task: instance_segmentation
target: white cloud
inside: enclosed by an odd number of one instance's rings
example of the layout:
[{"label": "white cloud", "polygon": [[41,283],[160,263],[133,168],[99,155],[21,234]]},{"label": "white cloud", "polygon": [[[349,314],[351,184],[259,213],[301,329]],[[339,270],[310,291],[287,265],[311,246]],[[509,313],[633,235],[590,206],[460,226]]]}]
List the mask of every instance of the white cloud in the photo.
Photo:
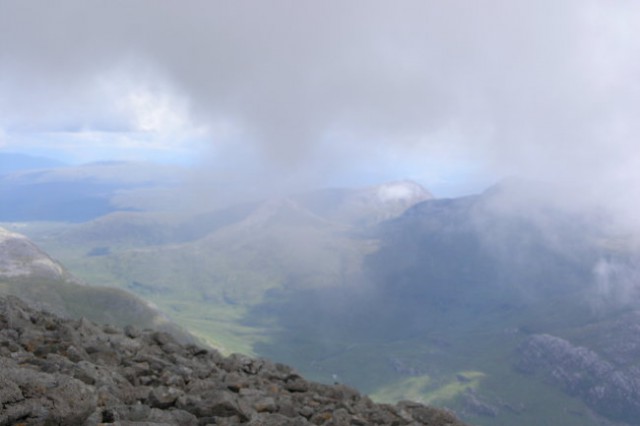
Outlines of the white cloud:
[{"label": "white cloud", "polygon": [[[177,159],[185,159],[201,149],[207,134],[207,125],[197,123],[191,118],[187,99],[172,89],[169,83],[147,67],[140,64],[125,63],[96,75],[79,87],[75,87],[76,94],[67,98],[62,97],[49,104],[54,108],[19,113],[5,120],[4,149],[21,151],[28,150],[55,152],[73,161],[94,161],[99,159],[142,160],[146,158],[170,160],[172,151]],[[48,93],[26,92],[36,100],[48,104],[42,98]],[[10,105],[4,104],[4,110],[10,109]]]},{"label": "white cloud", "polygon": [[[490,167],[494,174],[517,174],[584,185],[597,196],[607,196],[613,187],[640,188],[640,121],[640,7],[630,1],[616,0],[604,2],[575,0],[520,2],[496,0],[483,2],[406,0],[392,4],[381,1],[342,1],[302,2],[292,0],[215,2],[194,0],[188,3],[146,1],[110,2],[61,0],[54,5],[24,0],[0,3],[0,80],[2,125],[9,133],[21,128],[34,131],[72,130],[129,132],[130,139],[113,139],[114,146],[186,149],[192,139],[207,139],[215,152],[213,169],[219,170],[222,155],[226,164],[245,164],[237,173],[264,170],[256,185],[274,185],[279,180],[316,182],[323,177],[348,174],[350,169],[413,168],[423,156],[425,168],[437,161],[461,164],[469,160]],[[242,160],[249,151],[257,161]]]}]

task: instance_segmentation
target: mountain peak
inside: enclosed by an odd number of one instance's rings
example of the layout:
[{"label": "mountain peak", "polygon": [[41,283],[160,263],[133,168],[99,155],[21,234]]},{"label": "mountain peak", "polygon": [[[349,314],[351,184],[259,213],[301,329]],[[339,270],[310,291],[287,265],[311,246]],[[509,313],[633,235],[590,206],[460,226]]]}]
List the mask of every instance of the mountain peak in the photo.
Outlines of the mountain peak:
[{"label": "mountain peak", "polygon": [[327,224],[324,219],[316,215],[302,206],[297,202],[289,198],[273,198],[265,201],[258,206],[255,211],[242,221],[242,226],[258,227],[262,227],[268,224],[272,225],[283,224],[290,226],[323,226]]},{"label": "mountain peak", "polygon": [[40,249],[25,236],[0,227],[0,276],[5,278],[25,276],[37,276],[61,279],[67,277],[67,273],[63,267]]},{"label": "mountain peak", "polygon": [[379,185],[357,188],[329,188],[298,195],[294,199],[303,207],[318,216],[332,222],[357,226],[361,225],[370,226],[398,216],[414,205],[433,198],[432,194],[419,184],[409,180],[403,180],[384,183]]},{"label": "mountain peak", "polygon": [[374,187],[377,192],[378,199],[383,202],[405,202],[414,203],[433,198],[433,195],[423,187],[414,181],[406,180],[385,183]]}]

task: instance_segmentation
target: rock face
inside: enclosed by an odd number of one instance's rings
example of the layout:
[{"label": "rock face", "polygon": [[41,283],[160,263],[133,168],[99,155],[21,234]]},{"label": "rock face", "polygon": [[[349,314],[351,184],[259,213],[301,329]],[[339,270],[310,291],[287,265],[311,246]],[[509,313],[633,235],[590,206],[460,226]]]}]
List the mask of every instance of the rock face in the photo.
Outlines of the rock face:
[{"label": "rock face", "polygon": [[341,385],[329,386],[306,381],[288,366],[234,354],[225,358],[215,351],[192,345],[180,345],[170,334],[131,327],[98,326],[86,320],[67,320],[30,308],[18,298],[7,297],[0,300],[0,425],[25,424],[93,425],[102,424],[141,425],[293,425],[431,425],[463,425],[449,413],[410,402],[402,402],[395,406],[376,404],[352,389]]},{"label": "rock face", "polygon": [[574,345],[563,339],[545,334],[533,335],[518,348],[520,358],[516,367],[523,373],[539,373],[549,381],[561,386],[567,393],[579,397],[589,406],[601,414],[611,419],[635,425],[640,425],[640,369],[636,367],[618,368],[590,349]]}]

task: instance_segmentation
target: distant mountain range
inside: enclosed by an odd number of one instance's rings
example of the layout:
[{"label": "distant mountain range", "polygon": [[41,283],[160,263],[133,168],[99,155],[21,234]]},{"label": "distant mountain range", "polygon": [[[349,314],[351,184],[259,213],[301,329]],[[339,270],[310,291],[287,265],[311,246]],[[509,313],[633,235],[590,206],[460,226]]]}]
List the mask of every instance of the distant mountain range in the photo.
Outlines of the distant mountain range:
[{"label": "distant mountain range", "polygon": [[[639,326],[637,281],[640,247],[632,237],[611,232],[608,217],[600,212],[571,212],[547,201],[545,186],[511,180],[472,197],[436,199],[414,182],[398,182],[365,188],[328,189],[242,204],[212,212],[178,216],[156,212],[116,212],[80,224],[20,224],[24,232],[86,281],[129,290],[154,302],[197,336],[224,350],[265,356],[291,364],[315,380],[350,383],[381,401],[412,399],[452,408],[470,423],[481,425],[566,425],[637,424],[635,360],[640,358],[640,341],[632,331]],[[622,393],[615,383],[631,390]]]},{"label": "distant mountain range", "polygon": [[117,211],[146,210],[148,203],[153,205],[158,193],[163,193],[175,185],[175,167],[145,163],[123,162],[102,162],[71,166],[43,158],[26,156],[18,154],[0,154],[0,222],[24,221],[40,221],[83,222]]}]

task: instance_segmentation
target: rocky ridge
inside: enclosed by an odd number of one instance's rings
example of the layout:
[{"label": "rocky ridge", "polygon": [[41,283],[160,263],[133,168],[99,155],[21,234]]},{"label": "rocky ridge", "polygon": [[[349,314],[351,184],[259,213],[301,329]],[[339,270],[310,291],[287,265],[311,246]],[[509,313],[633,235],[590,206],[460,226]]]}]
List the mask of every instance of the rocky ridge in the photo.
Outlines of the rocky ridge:
[{"label": "rocky ridge", "polygon": [[530,374],[539,374],[548,381],[559,385],[569,394],[580,398],[597,412],[611,419],[633,425],[640,425],[640,369],[635,366],[624,368],[614,365],[592,350],[581,346],[577,346],[564,339],[546,334],[532,335],[518,347],[519,359],[516,367],[520,372]]},{"label": "rocky ridge", "polygon": [[367,397],[344,385],[325,385],[306,381],[289,367],[262,359],[254,359],[238,354],[224,357],[214,350],[202,348],[192,344],[182,345],[168,333],[129,327],[99,326],[85,319],[71,320],[33,309],[19,299],[11,296],[0,298],[0,425],[92,425],[103,424],[136,425],[294,425],[408,425],[453,426],[462,425],[451,413],[410,402],[402,402],[394,406],[374,403]]},{"label": "rocky ridge", "polygon": [[39,276],[52,277],[56,279],[66,279],[70,277],[63,267],[43,252],[32,242],[24,236],[7,230],[0,227],[0,276],[8,277],[31,276]]}]

